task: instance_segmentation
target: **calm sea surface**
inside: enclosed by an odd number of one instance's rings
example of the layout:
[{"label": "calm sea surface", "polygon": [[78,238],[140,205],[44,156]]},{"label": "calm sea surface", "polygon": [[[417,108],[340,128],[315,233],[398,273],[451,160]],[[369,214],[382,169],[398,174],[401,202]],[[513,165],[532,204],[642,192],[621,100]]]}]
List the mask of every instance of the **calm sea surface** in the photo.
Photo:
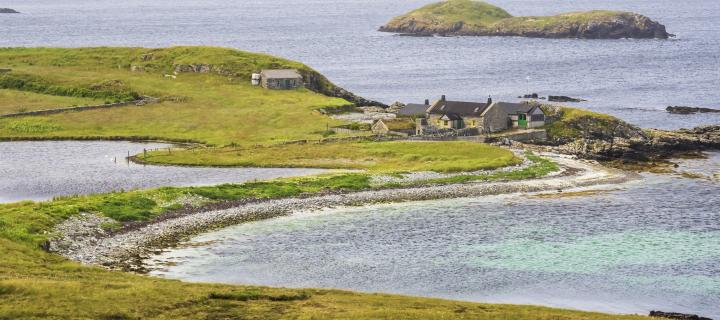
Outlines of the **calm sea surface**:
[{"label": "calm sea surface", "polygon": [[167,166],[146,166],[126,161],[125,157],[143,152],[144,149],[167,148],[169,144],[97,141],[34,141],[32,142],[0,142],[0,203],[27,200],[47,200],[56,196],[99,193],[166,186],[188,186],[207,185],[313,174],[322,172],[325,170],[309,169],[243,168],[202,168]]},{"label": "calm sea surface", "polygon": [[644,14],[663,23],[679,37],[671,40],[564,40],[513,38],[424,38],[400,37],[374,31],[392,17],[433,0],[284,0],[202,1],[188,0],[120,1],[98,0],[4,0],[1,5],[24,12],[19,15],[0,15],[0,46],[87,46],[110,45],[160,47],[175,45],[216,45],[274,54],[304,62],[322,72],[339,85],[366,97],[390,103],[394,101],[417,102],[444,94],[453,99],[486,100],[487,96],[510,100],[522,93],[558,94],[582,97],[591,101],[578,105],[616,115],[644,127],[674,128],[720,123],[720,115],[672,116],[662,111],[668,105],[688,105],[720,108],[717,89],[720,82],[720,0],[584,0],[568,1],[546,0],[497,0],[491,1],[515,15],[541,15],[592,9],[628,10]]},{"label": "calm sea surface", "polygon": [[[519,195],[513,196],[386,205],[305,214],[237,226],[198,237],[191,242],[218,240],[213,245],[173,250],[156,258],[179,262],[176,266],[156,271],[161,275],[180,279],[307,287],[331,287],[443,297],[468,300],[539,304],[601,311],[645,313],[651,309],[694,312],[720,318],[720,223],[717,180],[693,180],[676,177],[648,175],[644,180],[599,195],[565,199],[537,199]],[[720,2],[711,0],[576,0],[494,0],[514,15],[538,15],[590,9],[614,9],[640,12],[665,24],[678,37],[671,40],[562,40],[511,38],[423,38],[399,37],[374,31],[391,17],[431,1],[358,0],[198,1],[191,0],[121,1],[93,0],[5,0],[1,5],[24,12],[19,15],[0,15],[0,46],[57,46],[70,47],[108,45],[160,47],[174,45],[218,45],[278,55],[309,64],[342,86],[365,97],[390,103],[394,101],[415,102],[445,94],[452,99],[485,100],[488,95],[505,101],[527,92],[576,96],[591,100],[577,105],[616,115],[644,127],[673,128],[720,123],[720,115],[672,116],[662,110],[669,104],[720,108],[717,91],[720,80]],[[217,183],[229,177],[220,171],[188,171],[172,168],[123,168],[109,159],[143,147],[103,144],[87,147],[92,160],[56,156],[82,146],[51,142],[38,144],[0,145],[0,195],[12,195],[4,200],[46,198],[58,191],[70,193],[183,183]],[[709,175],[720,171],[717,153],[709,160],[685,162],[682,168]],[[141,183],[125,184],[125,175],[141,174]],[[259,176],[235,172],[241,179]],[[95,179],[108,174],[110,183]],[[27,156],[36,149],[45,156]]]}]

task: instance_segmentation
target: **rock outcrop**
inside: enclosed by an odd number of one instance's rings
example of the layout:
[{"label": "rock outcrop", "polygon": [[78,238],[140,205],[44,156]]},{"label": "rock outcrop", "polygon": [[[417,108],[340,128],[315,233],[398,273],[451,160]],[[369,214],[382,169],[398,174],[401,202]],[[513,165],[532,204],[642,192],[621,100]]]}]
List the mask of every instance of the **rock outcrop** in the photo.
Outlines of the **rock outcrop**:
[{"label": "rock outcrop", "polygon": [[649,314],[650,317],[654,317],[671,319],[682,320],[712,320],[712,319],[704,317],[699,316],[694,314],[688,314],[669,312],[655,311],[651,311]]},{"label": "rock outcrop", "polygon": [[673,131],[653,129],[642,129],[610,116],[551,105],[543,105],[548,124],[548,142],[555,151],[589,159],[604,160],[652,161],[665,159],[681,152],[698,151],[709,149],[720,149],[720,125],[698,127],[693,129],[682,129]]},{"label": "rock outcrop", "polygon": [[664,39],[673,36],[666,31],[665,26],[637,13],[599,10],[586,12],[576,12],[550,16],[514,17],[502,9],[480,1],[464,0],[449,0],[423,7],[407,14],[395,17],[378,31],[418,35],[465,36],[513,36],[543,38],[617,39],[624,38],[655,38]]},{"label": "rock outcrop", "polygon": [[720,113],[720,109],[705,108],[701,107],[678,106],[668,106],[666,109],[667,112],[674,114],[685,114],[706,113]]},{"label": "rock outcrop", "polygon": [[579,102],[588,101],[580,98],[575,98],[567,96],[553,96],[551,95],[547,97],[548,101],[553,102]]},{"label": "rock outcrop", "polygon": [[21,13],[13,9],[9,8],[0,8],[0,14],[14,14]]}]

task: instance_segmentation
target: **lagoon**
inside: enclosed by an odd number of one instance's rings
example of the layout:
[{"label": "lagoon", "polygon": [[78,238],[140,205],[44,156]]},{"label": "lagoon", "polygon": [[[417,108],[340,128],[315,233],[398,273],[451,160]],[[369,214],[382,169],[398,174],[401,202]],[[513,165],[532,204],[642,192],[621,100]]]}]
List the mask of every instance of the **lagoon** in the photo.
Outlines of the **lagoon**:
[{"label": "lagoon", "polygon": [[156,166],[137,164],[126,160],[127,155],[142,153],[144,149],[164,149],[173,146],[165,143],[143,143],[116,141],[28,141],[24,142],[0,142],[0,203],[27,200],[47,200],[59,196],[79,195],[168,186],[192,186],[234,183],[283,177],[315,174],[326,171],[318,169],[263,168],[210,168],[167,166]]}]

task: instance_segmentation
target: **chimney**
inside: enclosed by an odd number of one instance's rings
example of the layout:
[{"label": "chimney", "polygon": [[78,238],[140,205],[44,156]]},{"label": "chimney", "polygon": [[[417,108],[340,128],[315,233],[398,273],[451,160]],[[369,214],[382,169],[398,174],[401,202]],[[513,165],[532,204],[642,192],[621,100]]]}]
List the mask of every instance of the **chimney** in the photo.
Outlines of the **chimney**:
[{"label": "chimney", "polygon": [[429,103],[429,99],[425,99],[425,103],[423,104],[427,105],[431,104]]},{"label": "chimney", "polygon": [[441,96],[441,101],[444,101],[442,102],[446,101],[446,96],[444,95]]},{"label": "chimney", "polygon": [[488,106],[492,104],[493,101],[492,100],[491,96],[488,96],[487,104]]}]

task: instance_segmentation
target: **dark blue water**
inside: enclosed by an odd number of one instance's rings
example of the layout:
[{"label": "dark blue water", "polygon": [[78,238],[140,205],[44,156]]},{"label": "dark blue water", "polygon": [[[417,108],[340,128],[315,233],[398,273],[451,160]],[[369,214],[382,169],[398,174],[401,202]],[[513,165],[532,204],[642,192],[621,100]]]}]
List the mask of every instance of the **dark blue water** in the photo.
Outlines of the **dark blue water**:
[{"label": "dark blue water", "polygon": [[712,0],[601,0],[558,1],[554,0],[499,0],[491,1],[515,15],[541,15],[580,10],[609,9],[639,12],[659,21],[679,37],[671,40],[562,40],[511,38],[423,38],[399,37],[374,31],[392,17],[432,1],[356,0],[293,0],[195,1],[191,0],[123,1],[95,0],[5,0],[2,5],[22,11],[22,15],[0,15],[0,46],[85,46],[110,45],[155,47],[177,45],[216,45],[269,53],[305,62],[323,73],[338,84],[363,96],[389,103],[397,100],[408,102],[437,98],[443,93],[454,99],[485,100],[489,94],[508,101],[525,92],[578,96],[591,101],[577,105],[619,116],[643,127],[674,128],[720,123],[720,115],[672,116],[662,111],[668,105],[688,105],[720,108],[717,90],[720,79],[720,2]]}]

